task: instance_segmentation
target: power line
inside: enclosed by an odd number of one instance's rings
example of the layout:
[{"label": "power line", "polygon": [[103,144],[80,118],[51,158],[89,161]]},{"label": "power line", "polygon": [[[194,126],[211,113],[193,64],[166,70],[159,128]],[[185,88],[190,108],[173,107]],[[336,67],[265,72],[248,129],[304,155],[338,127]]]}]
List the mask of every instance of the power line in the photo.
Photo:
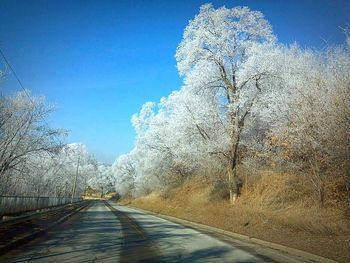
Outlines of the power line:
[{"label": "power line", "polygon": [[14,69],[9,62],[1,49],[0,47],[0,54],[10,70],[13,74],[15,78],[26,95],[29,99],[30,101],[33,105],[35,108],[35,104],[34,102],[28,93],[17,74],[16,73]]},{"label": "power line", "polygon": [[27,90],[25,89],[23,84],[19,77],[12,66],[11,65],[3,52],[0,47],[0,54],[3,59],[12,73],[22,89],[28,98],[30,103],[32,104],[34,110],[40,112],[40,111],[35,103],[33,99],[29,94]]}]

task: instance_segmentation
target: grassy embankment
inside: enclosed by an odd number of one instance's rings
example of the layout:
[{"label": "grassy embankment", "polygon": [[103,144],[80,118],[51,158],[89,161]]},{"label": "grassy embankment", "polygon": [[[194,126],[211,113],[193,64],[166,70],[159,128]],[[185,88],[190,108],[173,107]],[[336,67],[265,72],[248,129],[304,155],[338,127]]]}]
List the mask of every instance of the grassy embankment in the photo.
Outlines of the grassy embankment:
[{"label": "grassy embankment", "polygon": [[121,203],[160,213],[220,228],[234,232],[281,244],[313,253],[342,262],[350,262],[350,228],[349,209],[342,203],[330,198],[331,193],[328,192],[328,201],[322,206],[318,205],[314,200],[310,184],[295,175],[264,172],[260,178],[244,185],[241,196],[234,205],[229,204],[227,200],[213,198],[213,185],[210,180],[196,177],[189,179],[181,185],[165,192],[152,193],[146,196],[135,199],[123,199]]}]

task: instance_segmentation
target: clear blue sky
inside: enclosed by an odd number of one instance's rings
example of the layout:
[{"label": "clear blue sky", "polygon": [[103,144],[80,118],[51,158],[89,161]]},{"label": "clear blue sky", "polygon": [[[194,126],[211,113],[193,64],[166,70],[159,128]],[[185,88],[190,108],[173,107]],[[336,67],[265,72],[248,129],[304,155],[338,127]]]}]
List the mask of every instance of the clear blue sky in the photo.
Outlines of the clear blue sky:
[{"label": "clear blue sky", "polygon": [[[120,1],[60,1],[0,0],[0,46],[26,87],[35,95],[45,95],[48,101],[57,105],[58,109],[50,119],[52,126],[70,129],[69,142],[81,142],[86,144],[88,148],[100,161],[112,163],[117,156],[132,149],[135,135],[130,122],[131,115],[139,110],[145,101],[157,101],[182,85],[176,69],[174,56],[176,47],[181,40],[182,33],[189,20],[197,14],[200,6],[208,1]],[[342,43],[344,38],[338,26],[350,25],[350,1],[323,0],[313,1],[287,1],[258,0],[254,1],[211,1],[215,7],[245,5],[254,10],[260,10],[270,22],[281,43],[290,43],[297,41],[301,46],[324,47],[324,39],[330,44]],[[21,89],[13,76],[9,75],[5,81],[0,83],[0,91],[7,94]]]}]

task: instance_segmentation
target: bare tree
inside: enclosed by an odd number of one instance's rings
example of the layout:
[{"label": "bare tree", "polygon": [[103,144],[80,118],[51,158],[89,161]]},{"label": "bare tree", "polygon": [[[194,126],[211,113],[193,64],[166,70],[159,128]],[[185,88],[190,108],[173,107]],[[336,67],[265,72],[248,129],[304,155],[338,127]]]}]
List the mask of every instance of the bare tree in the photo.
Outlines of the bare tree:
[{"label": "bare tree", "polygon": [[0,99],[0,179],[4,187],[13,171],[21,172],[29,158],[35,156],[46,153],[54,154],[58,152],[62,146],[61,138],[66,132],[60,129],[51,129],[46,123],[46,119],[53,109],[45,104],[43,98],[28,97],[28,92],[20,92],[12,97],[6,97],[2,96]]}]

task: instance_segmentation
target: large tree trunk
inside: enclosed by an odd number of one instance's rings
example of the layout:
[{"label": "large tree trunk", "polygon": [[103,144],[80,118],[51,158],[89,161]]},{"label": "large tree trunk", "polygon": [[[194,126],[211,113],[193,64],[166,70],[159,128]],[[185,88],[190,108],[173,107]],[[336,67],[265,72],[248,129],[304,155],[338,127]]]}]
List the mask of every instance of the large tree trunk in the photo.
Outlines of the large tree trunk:
[{"label": "large tree trunk", "polygon": [[228,173],[229,177],[230,198],[230,203],[234,203],[239,196],[240,190],[240,185],[237,174],[238,153],[238,149],[240,140],[240,133],[239,129],[237,129],[233,138],[231,150],[231,156],[230,165]]},{"label": "large tree trunk", "polygon": [[239,195],[239,192],[236,181],[237,182],[236,178],[237,178],[236,174],[236,170],[229,169],[229,174],[230,194],[230,203],[232,203],[233,204],[237,199]]}]

